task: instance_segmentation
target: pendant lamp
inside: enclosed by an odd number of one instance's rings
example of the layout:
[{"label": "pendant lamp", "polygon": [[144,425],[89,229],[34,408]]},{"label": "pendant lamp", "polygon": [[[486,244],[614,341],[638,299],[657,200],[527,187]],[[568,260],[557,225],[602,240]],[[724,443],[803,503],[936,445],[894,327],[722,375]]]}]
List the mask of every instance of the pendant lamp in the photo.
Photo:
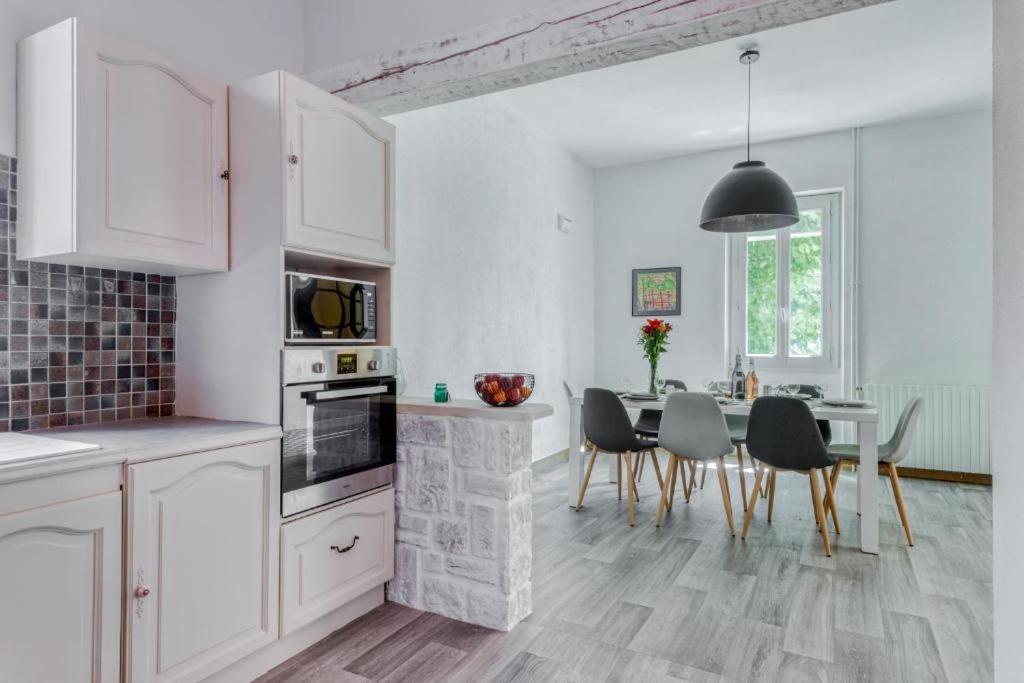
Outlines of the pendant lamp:
[{"label": "pendant lamp", "polygon": [[795,196],[785,180],[762,162],[750,159],[751,65],[759,59],[760,53],[753,48],[742,52],[740,62],[748,67],[747,148],[747,160],[739,163],[712,188],[704,203],[699,226],[706,231],[725,233],[750,232],[778,229],[798,222],[799,214]]}]

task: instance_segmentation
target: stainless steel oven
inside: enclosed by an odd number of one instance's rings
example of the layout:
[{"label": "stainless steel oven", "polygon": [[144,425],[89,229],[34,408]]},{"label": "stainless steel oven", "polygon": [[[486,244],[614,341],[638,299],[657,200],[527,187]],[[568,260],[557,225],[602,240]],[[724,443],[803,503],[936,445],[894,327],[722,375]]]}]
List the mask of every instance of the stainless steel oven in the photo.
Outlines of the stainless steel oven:
[{"label": "stainless steel oven", "polygon": [[377,335],[377,310],[376,285],[371,282],[294,272],[287,272],[286,277],[287,305],[286,320],[286,342],[292,344],[375,343]]},{"label": "stainless steel oven", "polygon": [[283,427],[281,482],[283,516],[292,515],[390,484],[396,459],[396,354],[392,347],[341,348],[337,347],[283,349],[282,423]]}]

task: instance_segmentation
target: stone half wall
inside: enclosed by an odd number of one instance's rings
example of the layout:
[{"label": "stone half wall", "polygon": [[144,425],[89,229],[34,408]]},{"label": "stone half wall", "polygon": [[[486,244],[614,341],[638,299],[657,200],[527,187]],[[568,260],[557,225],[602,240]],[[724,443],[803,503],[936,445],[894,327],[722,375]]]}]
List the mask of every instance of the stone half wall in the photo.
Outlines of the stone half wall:
[{"label": "stone half wall", "polygon": [[531,613],[532,525],[531,465],[532,423],[469,418],[398,414],[398,462],[396,470],[396,574],[388,589],[388,599],[414,608],[495,629],[508,630]]}]

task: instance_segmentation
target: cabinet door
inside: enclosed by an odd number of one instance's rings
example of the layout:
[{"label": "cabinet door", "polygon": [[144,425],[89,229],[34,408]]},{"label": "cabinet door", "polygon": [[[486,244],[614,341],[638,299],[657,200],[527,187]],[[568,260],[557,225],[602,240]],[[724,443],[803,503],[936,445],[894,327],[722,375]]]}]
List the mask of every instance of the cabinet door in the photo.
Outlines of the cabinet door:
[{"label": "cabinet door", "polygon": [[367,591],[394,578],[394,491],[389,489],[282,525],[282,577],[282,636],[287,634],[344,605]]},{"label": "cabinet door", "polygon": [[126,669],[132,681],[197,681],[277,639],[277,552],[280,442],[272,441],[133,465],[128,468],[129,538],[126,597],[128,633]]},{"label": "cabinet door", "polygon": [[394,127],[340,99],[292,76],[285,76],[283,97],[286,123],[287,213],[285,243],[292,247],[389,263],[394,263],[393,227],[394,215]]},{"label": "cabinet door", "polygon": [[121,493],[117,492],[0,517],[0,680],[32,682],[117,681],[120,673]]},{"label": "cabinet door", "polygon": [[227,170],[227,87],[182,69],[156,55],[83,25],[79,33],[78,101],[81,158],[78,163],[80,194],[77,250],[105,258],[112,257],[178,265],[203,270],[227,270],[228,181],[220,176]]}]

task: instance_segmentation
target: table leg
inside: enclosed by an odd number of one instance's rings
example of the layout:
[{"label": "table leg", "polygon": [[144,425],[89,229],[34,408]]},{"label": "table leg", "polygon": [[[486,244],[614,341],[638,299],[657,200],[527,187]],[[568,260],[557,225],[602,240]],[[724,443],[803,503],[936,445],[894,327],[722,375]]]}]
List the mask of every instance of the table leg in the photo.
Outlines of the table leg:
[{"label": "table leg", "polygon": [[608,479],[609,483],[618,483],[618,476],[621,471],[620,469],[614,465],[616,464],[609,461],[608,468]]},{"label": "table leg", "polygon": [[570,411],[569,430],[569,447],[568,500],[570,506],[575,508],[584,476],[584,450],[585,440],[582,425],[582,400],[574,399],[569,402]]},{"label": "table leg", "polygon": [[879,554],[879,522],[877,498],[878,494],[878,457],[877,422],[858,422],[858,440],[860,455],[858,470],[858,503],[860,511],[861,548],[864,553]]}]

